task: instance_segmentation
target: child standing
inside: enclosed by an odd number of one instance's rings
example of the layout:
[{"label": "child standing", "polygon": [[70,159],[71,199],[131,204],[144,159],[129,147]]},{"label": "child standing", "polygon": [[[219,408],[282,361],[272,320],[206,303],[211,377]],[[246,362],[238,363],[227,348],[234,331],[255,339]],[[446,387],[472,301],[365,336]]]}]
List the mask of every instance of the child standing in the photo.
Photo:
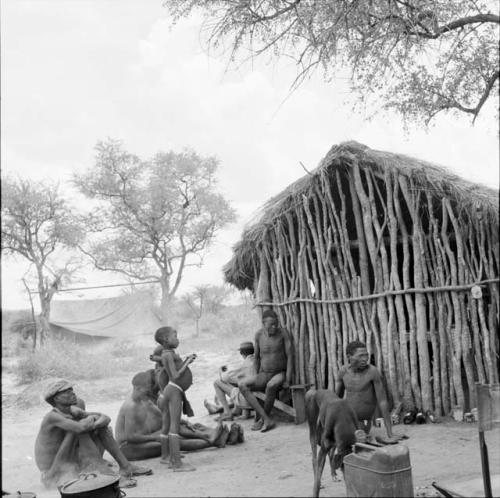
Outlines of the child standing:
[{"label": "child standing", "polygon": [[191,464],[181,461],[179,433],[180,423],[185,397],[185,391],[192,385],[192,374],[188,366],[196,359],[196,354],[189,355],[183,360],[175,351],[179,344],[177,332],[174,328],[166,326],[157,330],[155,337],[160,339],[164,347],[161,357],[161,363],[168,376],[169,380],[163,392],[162,412],[161,463],[169,463],[174,471],[188,471],[197,470]]}]

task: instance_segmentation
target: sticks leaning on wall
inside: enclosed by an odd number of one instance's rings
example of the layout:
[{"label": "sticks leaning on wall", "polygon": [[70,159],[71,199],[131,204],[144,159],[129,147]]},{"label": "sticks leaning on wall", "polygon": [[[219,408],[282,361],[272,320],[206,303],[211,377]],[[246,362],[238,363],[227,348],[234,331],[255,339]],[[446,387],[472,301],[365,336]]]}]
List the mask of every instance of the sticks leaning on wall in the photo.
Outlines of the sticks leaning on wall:
[{"label": "sticks leaning on wall", "polygon": [[[340,366],[347,361],[345,350],[347,343],[353,340],[363,340],[385,378],[390,400],[440,413],[449,412],[454,405],[475,407],[474,382],[498,382],[499,359],[498,330],[499,301],[498,254],[498,235],[488,219],[463,209],[447,196],[433,198],[396,170],[387,168],[382,179],[374,174],[372,168],[360,166],[354,157],[350,166],[335,164],[312,178],[309,194],[296,199],[292,209],[288,207],[267,229],[257,247],[260,257],[254,264],[258,278],[256,285],[258,306],[273,306],[294,339],[296,383],[313,383],[320,388],[332,388]],[[475,287],[483,288],[483,297],[474,297],[470,291]],[[357,244],[352,243],[354,232]]]}]

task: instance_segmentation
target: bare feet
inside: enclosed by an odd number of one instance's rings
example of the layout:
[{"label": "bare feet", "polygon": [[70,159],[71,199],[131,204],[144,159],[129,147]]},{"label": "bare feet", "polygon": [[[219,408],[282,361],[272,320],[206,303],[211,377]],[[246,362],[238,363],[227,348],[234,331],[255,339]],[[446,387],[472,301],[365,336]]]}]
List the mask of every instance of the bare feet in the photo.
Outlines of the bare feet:
[{"label": "bare feet", "polygon": [[261,430],[264,424],[264,421],[261,419],[260,419],[254,423],[251,427],[251,430],[256,431],[257,431]]},{"label": "bare feet", "polygon": [[229,429],[226,425],[222,424],[223,428],[219,437],[214,443],[215,446],[218,447],[224,448],[226,445],[229,435],[230,430]]},{"label": "bare feet", "polygon": [[229,435],[227,443],[228,445],[232,445],[238,443],[239,441],[240,425],[236,423],[232,423],[230,428]]},{"label": "bare feet", "polygon": [[136,487],[137,485],[137,480],[131,477],[125,476],[121,476],[119,482],[119,487],[122,488],[129,488]]},{"label": "bare feet", "polygon": [[216,417],[215,421],[229,421],[233,420],[233,417],[231,413],[224,413],[217,417]]},{"label": "bare feet", "polygon": [[262,427],[261,432],[266,432],[276,427],[276,423],[274,421],[270,420],[269,422],[265,422]]},{"label": "bare feet", "polygon": [[120,474],[123,476],[131,477],[132,476],[136,476],[149,475],[153,474],[153,472],[151,468],[139,466],[134,464],[130,464],[129,466],[122,469],[120,469]]},{"label": "bare feet", "polygon": [[204,403],[204,405],[210,415],[214,415],[215,414],[220,413],[223,411],[223,407],[219,407],[211,403],[207,400],[205,398]]},{"label": "bare feet", "polygon": [[238,426],[239,428],[238,443],[240,443],[244,442],[244,431],[242,426],[240,425]]},{"label": "bare feet", "polygon": [[195,471],[196,469],[194,466],[188,463],[184,462],[182,462],[179,466],[173,467],[173,471],[176,472],[184,472]]},{"label": "bare feet", "polygon": [[208,442],[212,445],[214,445],[216,440],[218,439],[223,431],[224,427],[224,424],[221,422],[219,422],[216,427],[214,431],[212,436],[208,439]]}]

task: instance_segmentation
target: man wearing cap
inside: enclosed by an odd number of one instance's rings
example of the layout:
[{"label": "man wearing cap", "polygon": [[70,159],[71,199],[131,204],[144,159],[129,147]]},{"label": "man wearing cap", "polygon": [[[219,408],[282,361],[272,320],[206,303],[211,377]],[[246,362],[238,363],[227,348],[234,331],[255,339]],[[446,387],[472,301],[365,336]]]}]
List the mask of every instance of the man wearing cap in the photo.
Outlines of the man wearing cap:
[{"label": "man wearing cap", "polygon": [[[238,387],[249,404],[255,411],[258,419],[251,429],[265,432],[274,428],[276,424],[270,416],[278,391],[282,388],[289,387],[292,381],[293,367],[293,356],[291,339],[287,329],[278,326],[278,318],[275,312],[271,310],[265,310],[262,315],[262,322],[263,326],[255,335],[255,357],[254,362],[256,375],[241,381]],[[264,406],[262,407],[252,391],[260,391],[265,392]]]},{"label": "man wearing cap", "polygon": [[[48,487],[60,485],[65,481],[76,477],[84,470],[97,470],[103,473],[113,473],[102,457],[104,450],[108,451],[118,463],[121,476],[128,477],[139,475],[148,475],[152,473],[151,469],[137,466],[130,463],[125,457],[121,451],[109,428],[110,418],[103,414],[86,412],[84,403],[74,393],[72,384],[65,380],[57,380],[49,384],[44,394],[44,399],[54,407],[43,419],[35,444],[35,461],[42,474],[42,483]],[[129,486],[134,483],[128,482]]]},{"label": "man wearing cap", "polygon": [[[222,413],[217,420],[232,420],[234,415],[241,413],[242,409],[247,415],[251,407],[241,393],[237,385],[245,379],[255,376],[255,370],[254,347],[253,343],[249,341],[245,341],[240,344],[239,351],[244,360],[237,368],[229,369],[225,365],[220,368],[219,377],[214,383],[214,387],[216,394],[216,398],[222,407]],[[217,413],[217,408],[212,406],[209,402],[205,400],[204,405],[210,413]],[[229,396],[233,405],[233,411],[230,410],[230,404],[225,396]]]},{"label": "man wearing cap", "polygon": [[[154,371],[138,372],[132,379],[133,390],[132,394],[121,406],[117,419],[115,428],[117,441],[122,451],[129,460],[140,460],[150,458],[159,457],[161,453],[161,443],[162,413],[155,402],[157,394]],[[210,447],[223,447],[227,444],[233,444],[239,441],[239,433],[232,435],[230,440],[230,430],[220,422],[215,429],[211,429],[201,424],[192,424],[181,419],[180,430],[180,449],[184,451],[191,451],[203,449]]]}]

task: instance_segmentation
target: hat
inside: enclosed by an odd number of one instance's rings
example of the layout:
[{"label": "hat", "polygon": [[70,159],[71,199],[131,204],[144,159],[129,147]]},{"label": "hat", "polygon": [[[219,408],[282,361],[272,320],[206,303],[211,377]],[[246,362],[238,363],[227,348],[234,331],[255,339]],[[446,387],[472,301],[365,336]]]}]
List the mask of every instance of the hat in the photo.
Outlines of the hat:
[{"label": "hat", "polygon": [[44,400],[48,402],[52,398],[58,393],[73,387],[71,383],[63,379],[59,379],[50,383],[47,387],[43,395]]},{"label": "hat", "polygon": [[249,341],[246,341],[241,343],[238,350],[241,351],[247,351],[249,350],[254,351],[254,347],[253,343]]},{"label": "hat", "polygon": [[136,374],[132,379],[132,385],[138,387],[151,388],[152,386],[152,377],[150,371],[144,371]]},{"label": "hat", "polygon": [[262,319],[268,318],[272,318],[276,319],[278,318],[276,313],[272,310],[265,310],[262,315]]}]

